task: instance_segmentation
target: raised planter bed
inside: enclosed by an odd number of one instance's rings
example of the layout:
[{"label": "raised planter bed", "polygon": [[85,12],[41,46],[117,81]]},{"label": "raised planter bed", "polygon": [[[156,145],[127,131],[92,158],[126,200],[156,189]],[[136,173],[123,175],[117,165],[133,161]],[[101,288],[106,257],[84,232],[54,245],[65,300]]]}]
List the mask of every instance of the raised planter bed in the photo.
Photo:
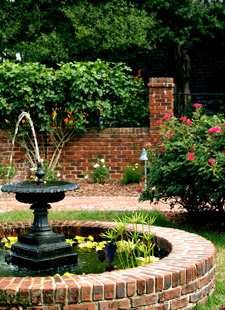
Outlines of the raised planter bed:
[{"label": "raised planter bed", "polygon": [[[154,239],[155,243],[158,247],[170,252],[168,256],[157,262],[140,267],[97,274],[78,275],[74,276],[37,277],[33,278],[29,277],[21,278],[6,277],[0,278],[0,291],[4,290],[9,294],[14,295],[19,291],[24,298],[31,300],[33,310],[73,310],[77,309],[90,310],[126,309],[159,310],[191,309],[199,303],[207,302],[208,296],[213,293],[215,286],[215,257],[216,253],[214,245],[209,241],[195,234],[175,229],[152,226],[151,232],[156,232]],[[110,223],[89,221],[85,222],[79,221],[50,221],[55,232],[73,236],[77,234],[85,236],[90,235],[97,236],[106,229],[112,227],[115,223]],[[24,222],[7,222],[9,236],[28,232],[32,223],[24,221]],[[3,234],[3,226],[0,224],[0,238]]]}]

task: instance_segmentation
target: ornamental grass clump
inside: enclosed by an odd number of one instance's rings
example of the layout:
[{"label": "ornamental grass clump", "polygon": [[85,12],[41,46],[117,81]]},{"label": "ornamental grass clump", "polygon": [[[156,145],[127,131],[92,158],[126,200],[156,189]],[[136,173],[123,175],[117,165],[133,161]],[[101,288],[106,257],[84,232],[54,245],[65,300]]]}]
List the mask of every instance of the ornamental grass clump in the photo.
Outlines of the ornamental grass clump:
[{"label": "ornamental grass clump", "polygon": [[137,163],[133,165],[127,165],[123,172],[123,176],[121,182],[122,184],[139,183],[141,182],[143,175],[143,168],[138,165],[140,164]]},{"label": "ornamental grass clump", "polygon": [[224,218],[225,184],[225,120],[223,115],[217,115],[209,116],[201,114],[202,105],[197,103],[193,105],[195,109],[192,120],[182,117],[178,119],[169,115],[165,115],[164,121],[159,121],[159,138],[154,140],[151,147],[148,148],[148,159],[149,157],[147,188],[141,192],[140,201],[149,200],[152,202],[162,200],[169,201],[172,208],[177,202],[189,212],[200,211],[200,210],[209,211],[218,210]]}]

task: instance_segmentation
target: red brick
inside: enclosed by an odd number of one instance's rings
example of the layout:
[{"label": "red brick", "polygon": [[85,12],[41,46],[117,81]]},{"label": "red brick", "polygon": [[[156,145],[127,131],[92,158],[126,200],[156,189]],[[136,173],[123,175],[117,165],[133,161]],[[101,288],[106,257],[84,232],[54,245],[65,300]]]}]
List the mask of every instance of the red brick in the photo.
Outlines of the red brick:
[{"label": "red brick", "polygon": [[87,303],[80,305],[65,305],[63,308],[63,310],[78,310],[76,309],[85,310],[93,310],[97,309],[95,307],[95,303],[90,303],[86,304]]},{"label": "red brick", "polygon": [[161,293],[159,293],[159,302],[167,301],[168,300],[178,298],[181,296],[181,290],[180,288],[176,288],[174,289],[170,289]]},{"label": "red brick", "polygon": [[30,310],[60,310],[60,306],[58,305],[54,305],[56,306],[33,306],[26,309]]},{"label": "red brick", "polygon": [[190,293],[197,290],[198,288],[198,281],[196,281],[191,283],[190,283],[186,285],[182,286],[182,295]]},{"label": "red brick", "polygon": [[90,284],[86,283],[80,283],[81,289],[81,301],[90,301],[92,300],[91,295],[91,288]]},{"label": "red brick", "polygon": [[169,309],[169,305],[170,304],[166,303],[161,305],[151,306],[144,309],[146,310],[168,310]]},{"label": "red brick", "polygon": [[100,302],[100,310],[107,310],[111,309],[109,310],[126,309],[130,309],[130,303],[129,299],[120,299],[122,300],[106,301]]},{"label": "red brick", "polygon": [[66,303],[67,291],[66,286],[62,284],[57,284],[56,287],[56,303]]},{"label": "red brick", "polygon": [[172,300],[171,303],[171,310],[175,310],[186,306],[188,305],[188,297],[184,297],[184,298],[177,300]]},{"label": "red brick", "polygon": [[198,301],[202,299],[203,295],[203,292],[202,291],[198,291],[200,292],[196,292],[195,294],[190,295],[189,299],[190,297],[190,302],[192,302],[193,303]]},{"label": "red brick", "polygon": [[132,279],[126,279],[127,289],[127,296],[129,297],[135,295],[136,291],[136,281]]},{"label": "red brick", "polygon": [[149,305],[153,304],[157,302],[158,298],[157,294],[153,294],[151,295],[146,295],[139,297],[135,297],[131,298],[132,303],[132,307],[146,306]]},{"label": "red brick", "polygon": [[79,290],[77,285],[73,283],[74,284],[70,284],[66,282],[69,286],[68,290],[69,298],[69,303],[76,303],[78,302],[79,294]]},{"label": "red brick", "polygon": [[203,277],[204,278],[199,279],[198,286],[200,288],[207,284],[210,280],[210,274],[208,274]]},{"label": "red brick", "polygon": [[40,285],[33,285],[31,289],[31,300],[33,304],[38,304],[42,302],[42,291],[40,287]]}]

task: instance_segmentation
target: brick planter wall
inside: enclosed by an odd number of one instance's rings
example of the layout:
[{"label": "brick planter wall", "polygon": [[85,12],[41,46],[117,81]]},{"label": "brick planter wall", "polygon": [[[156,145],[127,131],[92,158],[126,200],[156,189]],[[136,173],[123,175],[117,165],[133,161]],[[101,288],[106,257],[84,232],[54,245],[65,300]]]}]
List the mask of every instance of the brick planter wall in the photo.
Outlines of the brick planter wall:
[{"label": "brick planter wall", "polygon": [[[152,226],[151,232],[156,232],[155,241],[157,246],[171,252],[168,256],[157,262],[140,267],[97,274],[80,275],[72,276],[39,277],[33,278],[29,277],[21,278],[0,278],[0,291],[5,290],[8,294],[15,295],[18,291],[25,298],[32,302],[31,310],[71,310],[80,309],[93,310],[124,309],[159,310],[192,309],[196,304],[206,302],[209,295],[213,293],[215,285],[215,249],[212,243],[197,235],[175,229]],[[64,221],[51,221],[54,232],[74,235],[78,234],[86,236],[90,234],[97,236],[106,229],[113,227],[113,223],[98,222]],[[28,233],[31,222],[12,222],[7,224],[10,234]],[[0,235],[3,235],[3,228],[0,224]],[[132,229],[131,225],[128,229]]]}]

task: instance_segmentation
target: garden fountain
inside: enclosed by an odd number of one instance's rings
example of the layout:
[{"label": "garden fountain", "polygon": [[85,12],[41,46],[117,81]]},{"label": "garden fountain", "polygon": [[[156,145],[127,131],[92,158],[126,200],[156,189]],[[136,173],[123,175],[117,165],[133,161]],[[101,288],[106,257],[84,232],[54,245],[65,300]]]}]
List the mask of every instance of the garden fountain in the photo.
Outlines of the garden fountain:
[{"label": "garden fountain", "polygon": [[[51,227],[48,222],[48,211],[46,211],[52,207],[47,203],[57,202],[63,200],[65,196],[65,192],[75,190],[79,188],[77,184],[63,181],[43,181],[44,174],[41,165],[37,142],[32,121],[29,114],[24,112],[19,115],[13,140],[13,149],[14,147],[14,142],[18,129],[19,123],[25,115],[29,119],[35,142],[36,154],[39,162],[36,173],[37,181],[26,181],[9,183],[2,186],[2,192],[12,193],[16,193],[16,198],[19,202],[32,204],[30,209],[34,210],[34,220],[29,233],[25,235],[18,235],[18,242],[12,245],[11,252],[6,255],[6,262],[9,263],[32,270],[45,270],[49,269],[77,263],[77,254],[72,252],[71,245],[65,242],[65,236],[56,234],[53,232]],[[11,154],[10,165],[12,161],[12,156]]]},{"label": "garden fountain", "polygon": [[44,172],[41,168],[41,163],[38,163],[38,168],[36,172],[37,181],[27,181],[10,183],[2,186],[2,192],[16,193],[16,198],[19,202],[32,204],[30,209],[34,210],[34,220],[29,233],[26,235],[18,235],[18,242],[12,245],[11,252],[6,255],[6,262],[11,263],[18,266],[27,268],[31,270],[44,270],[52,268],[56,268],[61,266],[75,264],[77,261],[77,254],[72,252],[71,245],[65,242],[65,236],[56,234],[53,232],[51,227],[48,222],[48,211],[46,211],[52,207],[47,203],[51,203],[61,201],[65,196],[65,192],[75,190],[79,188],[77,184],[63,181],[43,181]]}]

